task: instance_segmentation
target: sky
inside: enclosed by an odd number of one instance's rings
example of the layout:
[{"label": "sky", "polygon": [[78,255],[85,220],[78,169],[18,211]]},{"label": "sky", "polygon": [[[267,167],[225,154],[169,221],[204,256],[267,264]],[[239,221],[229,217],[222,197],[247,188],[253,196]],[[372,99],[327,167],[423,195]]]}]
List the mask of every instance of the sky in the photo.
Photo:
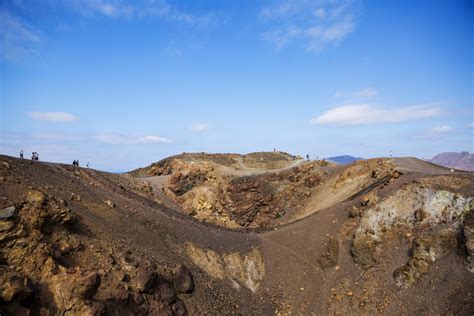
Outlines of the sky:
[{"label": "sky", "polygon": [[41,160],[70,163],[75,159],[100,170],[123,171],[147,165],[168,156],[185,152],[247,152],[279,150],[314,158],[348,154],[366,158],[393,155],[426,158],[445,151],[474,151],[474,78],[473,55],[474,6],[472,1],[318,1],[295,0],[268,1],[74,0],[15,1],[3,0],[0,4],[0,153],[15,156],[23,149],[27,158],[36,150]]}]

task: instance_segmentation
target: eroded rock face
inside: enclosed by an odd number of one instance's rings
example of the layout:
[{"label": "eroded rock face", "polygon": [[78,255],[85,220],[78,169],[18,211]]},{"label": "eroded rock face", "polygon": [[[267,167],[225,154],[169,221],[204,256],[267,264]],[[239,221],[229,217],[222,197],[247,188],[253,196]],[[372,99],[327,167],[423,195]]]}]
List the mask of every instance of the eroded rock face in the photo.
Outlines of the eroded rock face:
[{"label": "eroded rock face", "polygon": [[184,211],[197,219],[232,228],[241,227],[264,227],[270,225],[287,214],[303,206],[314,191],[315,187],[321,184],[322,177],[318,170],[322,162],[312,162],[278,172],[272,172],[247,176],[231,176],[220,173],[208,162],[191,163],[185,164],[181,162],[177,171],[173,169],[165,191],[170,197],[183,207]]},{"label": "eroded rock face", "polygon": [[466,262],[466,266],[468,270],[474,273],[474,203],[471,203],[471,208],[464,218],[463,225],[463,231],[462,231],[464,246],[467,255]]},{"label": "eroded rock face", "polygon": [[383,241],[384,232],[392,230],[396,228],[402,227],[411,229],[416,226],[424,225],[428,225],[432,227],[442,224],[461,221],[463,216],[468,212],[472,205],[473,197],[466,198],[454,193],[442,190],[436,191],[417,185],[410,185],[398,191],[393,195],[372,208],[364,212],[354,236],[352,247],[352,253],[355,261],[359,263],[366,268],[372,266],[377,260],[377,256],[380,250],[379,247]]},{"label": "eroded rock face", "polygon": [[407,288],[413,285],[425,274],[429,272],[429,269],[432,263],[457,249],[457,245],[459,230],[457,227],[452,227],[447,229],[443,229],[436,231],[425,237],[417,238],[413,240],[413,245],[410,258],[407,263],[407,264],[397,269],[393,274],[396,285],[403,288]]},{"label": "eroded rock face", "polygon": [[190,293],[193,289],[188,284],[192,278],[189,271],[183,266],[177,270],[175,283],[172,274],[166,275],[166,269],[158,271],[156,266],[146,260],[138,260],[129,253],[115,252],[108,243],[101,247],[88,241],[81,241],[85,236],[77,235],[72,231],[80,225],[65,201],[38,191],[30,191],[26,196],[24,202],[17,206],[12,215],[0,220],[0,314],[10,315],[29,314],[69,314],[92,315],[121,313],[130,314],[171,314],[175,309],[178,314],[186,314],[186,306],[177,295],[177,291]]},{"label": "eroded rock face", "polygon": [[243,256],[237,252],[225,253],[221,255],[212,250],[204,250],[191,243],[186,245],[186,252],[193,262],[209,275],[214,278],[222,280],[226,279],[229,280],[234,288],[239,289],[243,286],[253,292],[257,291],[265,275],[265,266],[260,251],[254,248],[253,250]]}]

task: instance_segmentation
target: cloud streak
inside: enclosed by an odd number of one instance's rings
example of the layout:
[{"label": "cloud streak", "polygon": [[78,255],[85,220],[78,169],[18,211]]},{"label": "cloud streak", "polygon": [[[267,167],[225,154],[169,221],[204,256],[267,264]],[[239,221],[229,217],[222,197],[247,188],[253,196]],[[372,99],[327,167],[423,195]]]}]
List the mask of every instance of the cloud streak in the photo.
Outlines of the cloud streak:
[{"label": "cloud streak", "polygon": [[125,18],[130,19],[134,18],[157,17],[177,22],[194,25],[206,25],[215,22],[217,18],[216,14],[210,13],[201,15],[188,13],[181,10],[172,5],[165,0],[139,0],[135,1],[113,0],[73,0],[69,1],[57,1],[66,8],[85,17],[102,16],[110,18]]},{"label": "cloud streak", "polygon": [[188,129],[192,132],[199,133],[207,131],[209,129],[209,125],[206,123],[196,123],[198,124],[194,124]]},{"label": "cloud streak", "polygon": [[101,142],[116,145],[120,145],[143,144],[154,144],[152,143],[164,144],[173,143],[170,139],[158,136],[144,136],[128,135],[117,133],[104,133],[96,136],[95,139]]},{"label": "cloud streak", "polygon": [[395,123],[424,119],[436,116],[441,114],[440,108],[430,105],[421,105],[393,108],[387,108],[366,104],[355,104],[351,105],[347,105],[334,108],[311,120],[311,124],[324,125],[361,125],[368,124]]},{"label": "cloud streak", "polygon": [[261,34],[262,39],[274,44],[277,50],[281,49],[289,43],[295,41],[301,41],[308,52],[318,52],[328,45],[336,45],[342,41],[356,29],[356,18],[357,6],[351,1],[334,2],[330,1],[316,2],[303,0],[299,1],[284,0],[274,6],[263,8],[261,15],[264,21],[270,24],[269,29]]},{"label": "cloud streak", "polygon": [[422,133],[417,135],[414,135],[412,138],[415,140],[430,140],[434,141],[441,140],[445,138],[451,134],[454,130],[454,128],[449,125],[441,125],[439,126],[433,127],[433,128]]},{"label": "cloud streak", "polygon": [[353,93],[353,96],[357,98],[369,98],[374,97],[378,95],[378,90],[377,90],[373,88],[365,88],[367,89],[360,90]]},{"label": "cloud streak", "polygon": [[0,27],[2,39],[0,43],[0,58],[3,60],[15,60],[34,53],[37,45],[41,42],[41,37],[38,32],[22,20],[12,15],[3,9],[0,9]]},{"label": "cloud streak", "polygon": [[33,119],[35,120],[53,122],[73,122],[78,120],[79,118],[75,115],[63,112],[38,112],[34,111],[36,112],[28,112],[28,116]]}]

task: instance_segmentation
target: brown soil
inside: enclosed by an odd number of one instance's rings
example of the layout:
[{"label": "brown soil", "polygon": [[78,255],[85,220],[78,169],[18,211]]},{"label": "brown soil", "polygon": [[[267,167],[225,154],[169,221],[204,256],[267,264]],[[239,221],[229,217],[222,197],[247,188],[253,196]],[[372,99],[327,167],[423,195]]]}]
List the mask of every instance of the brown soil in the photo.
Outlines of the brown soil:
[{"label": "brown soil", "polygon": [[346,166],[338,166],[319,161],[306,162],[279,152],[242,155],[185,154],[173,157],[123,176],[64,165],[27,161],[0,155],[0,315],[90,314],[249,314],[444,314],[469,315],[474,309],[474,278],[472,273],[473,233],[472,220],[474,177],[472,173],[450,171],[412,158],[367,160]]}]

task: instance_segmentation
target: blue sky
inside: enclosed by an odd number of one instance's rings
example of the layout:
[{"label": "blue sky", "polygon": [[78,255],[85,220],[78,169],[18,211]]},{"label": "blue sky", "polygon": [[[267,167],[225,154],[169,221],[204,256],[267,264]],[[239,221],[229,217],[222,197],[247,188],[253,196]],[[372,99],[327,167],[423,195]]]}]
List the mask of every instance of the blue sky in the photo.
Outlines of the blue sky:
[{"label": "blue sky", "polygon": [[21,148],[29,155],[33,151],[39,152],[41,160],[71,163],[74,158],[103,170],[129,170],[181,152],[248,152],[278,149],[297,154],[323,157],[344,154],[366,157],[387,156],[390,149],[397,156],[429,157],[444,151],[473,151],[473,89],[473,23],[474,13],[472,1],[219,1],[87,0],[7,1],[0,3],[0,31],[2,35],[0,58],[0,153],[17,156]]}]

